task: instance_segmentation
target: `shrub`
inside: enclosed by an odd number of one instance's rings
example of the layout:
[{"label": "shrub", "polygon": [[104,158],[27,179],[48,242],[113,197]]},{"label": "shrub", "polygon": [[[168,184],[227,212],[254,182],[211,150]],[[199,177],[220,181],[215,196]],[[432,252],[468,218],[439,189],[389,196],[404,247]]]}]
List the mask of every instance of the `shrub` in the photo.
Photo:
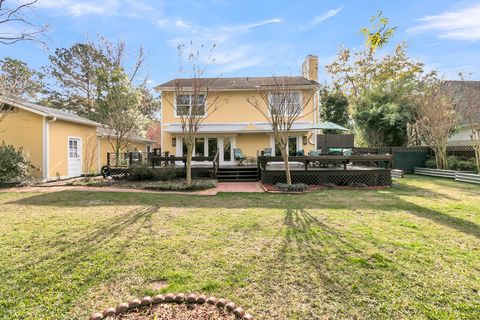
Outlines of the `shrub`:
[{"label": "shrub", "polygon": [[178,170],[174,167],[172,166],[168,166],[166,167],[151,169],[151,171],[153,175],[153,180],[161,181],[165,181],[177,178],[179,174]]},{"label": "shrub", "polygon": [[280,191],[291,192],[301,192],[306,191],[308,187],[307,185],[302,183],[292,184],[291,185],[284,183],[278,183],[275,185],[275,189]]},{"label": "shrub", "polygon": [[428,168],[436,168],[436,162],[435,158],[432,158],[428,159],[425,163],[425,167]]},{"label": "shrub", "polygon": [[474,159],[469,159],[471,160],[462,160],[458,161],[457,166],[457,170],[466,171],[477,171],[477,169],[476,164]]},{"label": "shrub", "polygon": [[458,166],[459,158],[455,156],[448,156],[447,159],[447,169],[452,170],[458,170]]},{"label": "shrub", "polygon": [[[469,159],[462,157],[452,156],[448,156],[447,159],[447,165],[448,165],[447,169],[451,170],[470,171],[476,171],[476,168],[475,159]],[[427,160],[425,164],[426,169],[427,168],[436,168],[436,163],[434,158],[430,158],[432,159]]]},{"label": "shrub", "polygon": [[148,165],[144,164],[142,165],[134,165],[130,166],[128,170],[127,179],[133,181],[137,181],[150,180],[153,178],[153,174],[150,167]]},{"label": "shrub", "polygon": [[210,189],[216,187],[216,182],[211,180],[193,180],[191,185],[188,185],[184,182],[158,182],[149,184],[142,186],[142,189],[148,190],[163,191],[196,191]]},{"label": "shrub", "polygon": [[3,141],[0,147],[0,184],[11,182],[22,182],[27,180],[31,178],[31,170],[34,168],[31,164],[27,154],[21,148],[17,150],[11,145],[6,145]]}]

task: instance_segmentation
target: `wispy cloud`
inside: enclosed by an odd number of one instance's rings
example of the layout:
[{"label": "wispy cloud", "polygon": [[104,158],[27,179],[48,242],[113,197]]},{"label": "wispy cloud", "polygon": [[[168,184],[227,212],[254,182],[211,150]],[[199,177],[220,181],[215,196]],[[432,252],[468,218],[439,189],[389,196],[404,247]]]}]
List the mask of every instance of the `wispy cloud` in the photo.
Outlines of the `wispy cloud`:
[{"label": "wispy cloud", "polygon": [[426,16],[418,20],[420,24],[407,30],[409,33],[423,33],[431,31],[435,31],[438,32],[438,37],[457,40],[463,40],[476,41],[480,40],[480,4],[476,4],[456,11],[448,11],[435,15]]},{"label": "wispy cloud", "polygon": [[215,72],[220,74],[227,73],[259,65],[264,62],[264,58],[262,56],[255,52],[256,51],[254,47],[249,45],[244,45],[238,46],[222,51],[215,52],[214,57],[214,61],[213,63],[216,67]]},{"label": "wispy cloud", "polygon": [[59,14],[72,16],[76,17],[84,15],[109,15],[116,14],[117,10],[119,6],[119,0],[95,1],[86,1],[64,0],[42,0],[38,2],[37,1],[36,6],[41,8],[58,10]]},{"label": "wispy cloud", "polygon": [[318,16],[314,17],[310,23],[308,25],[301,27],[301,29],[306,30],[314,27],[320,24],[330,18],[337,15],[342,9],[340,6],[339,8],[328,10],[330,11],[325,12]]},{"label": "wispy cloud", "polygon": [[[271,18],[273,19],[268,19],[251,23],[249,24],[234,26],[231,29],[234,31],[238,31],[247,30],[272,24],[275,24],[284,22],[285,21],[279,18]],[[225,28],[228,29],[228,28],[229,27]]]},{"label": "wispy cloud", "polygon": [[272,19],[268,19],[245,24],[220,26],[204,27],[192,24],[185,21],[181,19],[172,20],[168,19],[161,19],[157,21],[157,25],[161,28],[167,29],[180,28],[186,28],[190,29],[192,33],[202,34],[209,38],[211,36],[216,39],[223,38],[227,35],[239,32],[245,32],[249,30],[273,24],[277,24],[285,21],[277,17]]},{"label": "wispy cloud", "polygon": [[[236,24],[215,26],[202,26],[179,19],[162,19],[157,21],[157,26],[173,35],[173,38],[168,41],[170,45],[174,46],[187,43],[191,41],[198,44],[216,44],[217,49],[213,53],[214,60],[213,63],[215,72],[220,74],[233,72],[239,70],[256,66],[266,61],[269,49],[264,50],[267,44],[257,45],[252,45],[251,40],[250,33],[256,32],[255,30],[266,26],[283,23],[283,19],[277,17],[240,24]],[[203,62],[210,64],[212,60]]]}]

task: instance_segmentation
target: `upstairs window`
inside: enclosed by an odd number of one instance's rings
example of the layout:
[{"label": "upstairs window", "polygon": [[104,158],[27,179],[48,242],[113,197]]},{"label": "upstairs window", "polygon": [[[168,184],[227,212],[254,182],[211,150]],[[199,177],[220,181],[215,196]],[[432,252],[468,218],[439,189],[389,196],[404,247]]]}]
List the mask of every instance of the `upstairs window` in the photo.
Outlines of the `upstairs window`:
[{"label": "upstairs window", "polygon": [[185,94],[177,95],[176,102],[176,116],[205,115],[205,95],[202,94],[198,95]]},{"label": "upstairs window", "polygon": [[302,107],[301,94],[300,92],[283,92],[279,93],[273,93],[269,95],[270,106],[269,106],[271,114],[284,114],[285,116],[290,115],[296,114],[300,112]]}]

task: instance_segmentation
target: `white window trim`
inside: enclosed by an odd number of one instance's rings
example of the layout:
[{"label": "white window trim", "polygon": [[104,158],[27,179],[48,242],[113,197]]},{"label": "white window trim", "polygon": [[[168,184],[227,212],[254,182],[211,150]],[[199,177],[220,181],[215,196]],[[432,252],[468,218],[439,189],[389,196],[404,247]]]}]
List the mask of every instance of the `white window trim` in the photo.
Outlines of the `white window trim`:
[{"label": "white window trim", "polygon": [[[302,106],[303,98],[303,93],[300,91],[292,91],[292,93],[295,93],[299,95],[300,101],[300,107]],[[269,99],[268,111],[268,115],[271,116],[271,107],[270,109],[271,101],[270,103],[271,99],[273,93],[274,94],[274,92],[270,94],[269,93],[268,101]],[[299,115],[299,117],[303,117],[303,109],[302,111]],[[289,116],[292,114],[287,114],[284,116]]]},{"label": "white window trim", "polygon": [[[208,146],[208,139],[217,139],[217,147],[219,150],[219,160],[221,164],[232,164],[235,162],[234,157],[234,150],[236,147],[236,135],[229,135],[227,136],[201,136],[196,138],[204,138],[204,146],[205,154],[208,154],[209,151]],[[226,162],[223,158],[223,148],[224,138],[230,138],[231,148],[231,160]],[[183,138],[179,137],[176,137],[176,155],[182,157],[180,156],[184,156],[183,151]],[[194,144],[193,152],[193,156],[195,156],[195,146]],[[177,161],[177,164],[182,164],[182,161]]]},{"label": "white window trim", "polygon": [[[174,118],[177,119],[181,118],[181,117],[177,112],[177,95],[175,95],[174,100]],[[199,95],[203,95],[205,96],[204,109],[204,115],[201,117],[206,117],[208,108],[207,105],[207,95],[204,93],[199,93]],[[192,93],[184,92],[186,93],[179,93],[179,95],[188,95],[192,96]],[[190,108],[189,106],[190,116],[191,114],[191,97],[190,99]]]}]

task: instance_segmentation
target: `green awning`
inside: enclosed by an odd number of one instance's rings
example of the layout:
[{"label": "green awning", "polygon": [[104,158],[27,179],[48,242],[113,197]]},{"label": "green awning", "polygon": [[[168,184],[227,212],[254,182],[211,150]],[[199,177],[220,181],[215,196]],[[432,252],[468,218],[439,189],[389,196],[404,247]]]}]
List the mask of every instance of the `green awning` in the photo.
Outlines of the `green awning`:
[{"label": "green awning", "polygon": [[338,130],[346,131],[350,130],[346,128],[332,122],[328,122],[328,121],[326,122],[320,122],[312,127],[312,129],[325,129]]}]

